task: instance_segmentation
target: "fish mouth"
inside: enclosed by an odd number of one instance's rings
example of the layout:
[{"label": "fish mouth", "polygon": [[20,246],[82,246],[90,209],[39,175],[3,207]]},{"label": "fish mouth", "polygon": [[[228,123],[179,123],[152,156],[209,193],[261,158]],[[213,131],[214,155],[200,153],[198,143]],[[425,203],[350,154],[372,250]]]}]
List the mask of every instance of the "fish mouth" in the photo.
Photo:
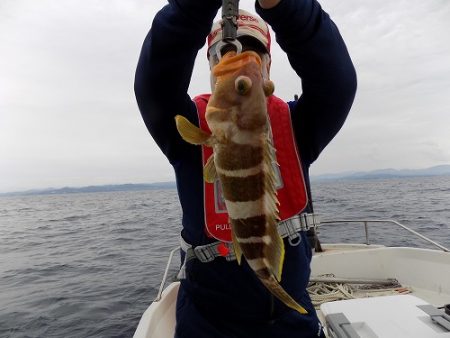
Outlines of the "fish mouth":
[{"label": "fish mouth", "polygon": [[260,56],[256,52],[252,51],[247,51],[237,54],[233,51],[230,51],[223,56],[221,60],[213,69],[213,75],[217,77],[235,73],[240,69],[247,64],[252,63],[256,63],[261,70],[262,65],[262,61]]}]

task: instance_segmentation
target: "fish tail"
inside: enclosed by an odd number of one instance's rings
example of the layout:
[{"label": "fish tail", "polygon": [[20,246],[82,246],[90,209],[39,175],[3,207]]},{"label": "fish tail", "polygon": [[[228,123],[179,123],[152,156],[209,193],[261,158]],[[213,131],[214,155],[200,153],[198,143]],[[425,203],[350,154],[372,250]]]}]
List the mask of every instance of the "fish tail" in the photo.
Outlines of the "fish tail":
[{"label": "fish tail", "polygon": [[297,311],[301,314],[308,314],[307,310],[303,307],[288,294],[278,282],[274,276],[271,275],[267,278],[260,278],[261,281],[270,292],[281,301],[286,305],[292,309]]}]

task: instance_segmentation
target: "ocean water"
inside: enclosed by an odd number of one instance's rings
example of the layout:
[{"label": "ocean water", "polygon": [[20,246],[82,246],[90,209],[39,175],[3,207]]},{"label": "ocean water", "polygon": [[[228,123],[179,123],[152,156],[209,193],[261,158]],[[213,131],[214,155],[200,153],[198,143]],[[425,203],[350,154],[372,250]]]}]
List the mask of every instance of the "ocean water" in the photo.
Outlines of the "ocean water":
[{"label": "ocean water", "polygon": [[[131,337],[142,314],[156,296],[170,250],[178,245],[178,235],[180,228],[180,209],[175,190],[150,190],[138,192],[119,192],[29,196],[0,198],[0,337]],[[338,219],[395,219],[450,248],[450,176],[401,179],[315,182],[312,186],[316,212],[325,220]],[[405,232],[389,225],[370,225],[370,242],[391,245],[430,246]],[[322,242],[363,242],[365,238],[362,224],[324,225],[319,232]],[[170,273],[175,274],[177,261]]]}]

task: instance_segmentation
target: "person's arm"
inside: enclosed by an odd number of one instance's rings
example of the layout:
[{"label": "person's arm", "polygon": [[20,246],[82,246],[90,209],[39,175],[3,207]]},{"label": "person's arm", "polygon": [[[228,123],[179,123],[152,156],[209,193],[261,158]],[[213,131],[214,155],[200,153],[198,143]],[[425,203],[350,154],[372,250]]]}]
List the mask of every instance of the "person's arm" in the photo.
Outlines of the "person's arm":
[{"label": "person's arm", "polygon": [[141,114],[148,129],[155,141],[171,162],[175,161],[187,143],[182,141],[175,127],[174,116],[179,113],[197,124],[195,113],[195,105],[187,94],[195,59],[199,50],[204,44],[212,25],[213,20],[221,4],[220,0],[199,1],[195,0],[169,0],[169,4],[164,7],[156,14],[150,31],[144,41],[136,71],[134,88],[136,97]]},{"label": "person's arm", "polygon": [[[256,9],[259,15],[270,24],[276,35],[276,39],[282,49],[286,52],[291,65],[302,80],[302,94],[298,102],[290,102],[295,132],[303,161],[310,165],[336,134],[342,126],[352,105],[356,89],[356,73],[344,42],[337,28],[328,15],[315,0],[261,0],[256,5]],[[270,4],[264,8],[264,3]]]}]

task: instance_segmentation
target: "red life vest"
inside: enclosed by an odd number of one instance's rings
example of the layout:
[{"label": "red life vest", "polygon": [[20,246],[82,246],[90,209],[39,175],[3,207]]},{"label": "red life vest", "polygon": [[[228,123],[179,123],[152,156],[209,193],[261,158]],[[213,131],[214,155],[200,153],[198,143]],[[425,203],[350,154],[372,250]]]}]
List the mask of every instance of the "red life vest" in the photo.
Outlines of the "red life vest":
[{"label": "red life vest", "polygon": [[[268,109],[273,138],[273,143],[276,150],[276,159],[279,165],[273,168],[278,171],[277,196],[280,203],[279,210],[279,215],[282,221],[300,213],[306,206],[308,202],[306,187],[296,143],[288,104],[275,96],[272,95],[268,97]],[[206,231],[209,237],[213,237],[224,242],[231,242],[231,228],[219,182],[217,180],[213,183],[208,183],[204,180],[204,208]],[[207,124],[205,116],[206,108],[210,94],[205,94],[193,98],[196,104],[200,127],[204,131],[211,133]],[[205,165],[208,159],[213,153],[212,147],[202,146],[202,151],[203,165]]]}]

